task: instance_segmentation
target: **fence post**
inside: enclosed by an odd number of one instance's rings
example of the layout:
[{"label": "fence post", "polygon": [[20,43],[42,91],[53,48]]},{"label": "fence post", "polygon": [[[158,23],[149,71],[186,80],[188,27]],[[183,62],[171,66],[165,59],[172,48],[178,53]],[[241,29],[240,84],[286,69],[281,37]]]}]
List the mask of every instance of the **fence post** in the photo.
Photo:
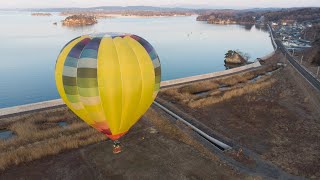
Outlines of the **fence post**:
[{"label": "fence post", "polygon": [[305,56],[302,56],[301,59],[300,64],[302,64],[303,58]]},{"label": "fence post", "polygon": [[316,77],[318,77],[320,66],[318,66],[317,70]]}]

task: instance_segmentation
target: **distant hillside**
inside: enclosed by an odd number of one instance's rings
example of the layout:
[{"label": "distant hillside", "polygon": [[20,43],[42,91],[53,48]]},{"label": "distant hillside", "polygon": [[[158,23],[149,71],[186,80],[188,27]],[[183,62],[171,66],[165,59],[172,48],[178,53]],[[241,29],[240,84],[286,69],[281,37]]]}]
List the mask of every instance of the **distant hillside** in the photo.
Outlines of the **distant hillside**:
[{"label": "distant hillside", "polygon": [[98,7],[82,8],[47,8],[29,9],[23,9],[29,11],[48,12],[56,12],[75,11],[80,11],[78,12],[85,11],[129,11],[127,10],[134,11],[163,11],[161,12],[170,11],[184,11],[182,12],[189,11],[196,11],[195,9],[181,8],[168,8],[162,7],[144,6],[124,6],[126,7],[120,6],[102,6]]},{"label": "distant hillside", "polygon": [[306,28],[303,32],[303,33],[305,37],[303,38],[312,42],[318,39],[320,39],[320,24],[316,24],[311,27]]},{"label": "distant hillside", "polygon": [[282,10],[265,13],[263,14],[268,21],[298,21],[296,22],[311,21],[320,20],[320,8],[301,8],[297,9],[295,8],[293,9],[282,9]]},{"label": "distant hillside", "polygon": [[312,27],[307,28],[304,32],[305,32],[305,37],[306,39],[311,41],[312,43],[312,47],[305,50],[304,53],[305,58],[309,60],[308,61],[316,65],[320,66],[320,25],[315,25]]},{"label": "distant hillside", "polygon": [[[188,7],[187,8],[183,7],[164,7],[144,6],[98,6],[100,7],[80,8],[75,7],[61,8],[43,8],[23,9],[24,11],[43,12],[58,12],[73,11],[77,11],[81,12],[82,11],[129,11],[127,10],[134,11],[156,11],[167,12],[176,11],[187,12],[191,12],[199,14],[206,14],[211,13],[217,11],[225,11],[226,9],[217,8],[219,9],[208,8],[202,8],[198,7],[194,8]],[[253,9],[234,10],[232,11],[246,12],[250,11],[257,12],[262,12],[279,10],[279,8],[251,8]]]},{"label": "distant hillside", "polygon": [[300,8],[278,9],[258,9],[236,10],[232,10],[228,9],[222,10],[217,10],[207,11],[201,14],[196,20],[202,21],[206,21],[209,23],[219,24],[222,22],[236,23],[239,24],[253,23],[261,17],[263,16],[265,21],[295,21],[300,22],[307,21],[316,22],[320,22],[320,8]]},{"label": "distant hillside", "polygon": [[304,57],[311,63],[317,66],[320,66],[320,38],[318,39],[317,39],[312,43],[312,47],[307,49],[307,50],[304,51]]},{"label": "distant hillside", "polygon": [[208,14],[204,14],[197,17],[197,20],[200,21],[206,21],[211,24],[254,24],[256,20],[257,17],[260,17],[263,11],[253,11],[235,10],[217,10]]}]

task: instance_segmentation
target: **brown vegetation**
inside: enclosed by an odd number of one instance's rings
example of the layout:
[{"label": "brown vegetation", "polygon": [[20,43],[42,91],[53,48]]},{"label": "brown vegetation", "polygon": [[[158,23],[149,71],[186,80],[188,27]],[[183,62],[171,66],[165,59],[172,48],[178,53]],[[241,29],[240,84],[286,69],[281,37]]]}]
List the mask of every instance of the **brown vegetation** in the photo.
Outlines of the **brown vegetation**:
[{"label": "brown vegetation", "polygon": [[196,108],[204,106],[221,102],[232,98],[237,96],[241,96],[248,93],[267,87],[273,84],[274,82],[267,73],[268,72],[276,70],[278,68],[275,66],[265,66],[265,67],[258,69],[231,76],[197,82],[172,88],[167,88],[162,91],[160,96],[165,96],[170,97],[182,104],[187,104],[191,108]]},{"label": "brown vegetation", "polygon": [[[224,162],[201,143],[194,139],[192,130],[186,128],[179,123],[175,123],[170,120],[170,116],[159,109],[151,107],[141,119],[121,140],[123,151],[116,155],[112,154],[112,142],[108,141],[92,144],[92,145],[40,159],[29,163],[22,163],[18,166],[10,167],[0,173],[0,179],[22,179],[27,177],[29,179],[41,179],[45,178],[50,179],[257,179],[255,175],[252,177],[243,173],[238,172]],[[33,156],[37,156],[31,152],[39,150],[38,149],[28,149]],[[80,132],[74,135],[76,136],[82,132]]]},{"label": "brown vegetation", "polygon": [[[3,129],[8,129],[14,132],[15,135],[11,138],[6,140],[0,140],[0,169],[4,169],[12,165],[16,165],[25,162],[31,161],[45,156],[57,154],[63,151],[76,148],[101,141],[106,139],[106,137],[79,119],[65,107],[59,108],[49,110],[45,110],[19,116],[15,116],[8,118],[0,119],[1,122],[0,127]],[[58,122],[66,122],[67,126],[60,126]]]},{"label": "brown vegetation", "polygon": [[197,108],[214,104],[228,100],[234,97],[236,97],[244,95],[244,94],[253,92],[264,88],[269,87],[274,83],[274,80],[258,80],[260,81],[253,84],[249,84],[243,87],[236,88],[232,88],[232,89],[223,93],[223,95],[213,93],[209,96],[205,98],[202,98],[198,100],[191,101],[187,104],[192,108]]}]

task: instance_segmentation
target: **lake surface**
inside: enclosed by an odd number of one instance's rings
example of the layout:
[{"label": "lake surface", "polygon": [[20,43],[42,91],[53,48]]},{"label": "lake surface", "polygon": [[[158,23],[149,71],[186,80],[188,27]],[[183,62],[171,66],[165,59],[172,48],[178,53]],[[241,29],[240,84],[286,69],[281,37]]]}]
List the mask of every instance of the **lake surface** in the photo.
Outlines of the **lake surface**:
[{"label": "lake surface", "polygon": [[[138,18],[125,18],[99,19],[99,23],[93,26],[80,28],[70,28],[61,26],[60,21],[65,18],[57,14],[48,17],[36,16],[32,16],[27,12],[0,12],[0,20],[1,24],[0,35],[0,108],[13,106],[60,98],[55,86],[54,71],[56,59],[62,47],[72,39],[80,35],[85,34],[101,32],[124,32],[136,34],[143,37],[153,45],[159,55],[162,65],[162,80],[167,80],[201,74],[224,70],[224,54],[230,49],[238,49],[250,55],[252,60],[265,55],[273,51],[268,32],[253,27],[248,29],[238,25],[214,25],[203,22],[197,22],[195,16],[187,17]],[[58,22],[58,25],[53,25],[54,22]]]}]

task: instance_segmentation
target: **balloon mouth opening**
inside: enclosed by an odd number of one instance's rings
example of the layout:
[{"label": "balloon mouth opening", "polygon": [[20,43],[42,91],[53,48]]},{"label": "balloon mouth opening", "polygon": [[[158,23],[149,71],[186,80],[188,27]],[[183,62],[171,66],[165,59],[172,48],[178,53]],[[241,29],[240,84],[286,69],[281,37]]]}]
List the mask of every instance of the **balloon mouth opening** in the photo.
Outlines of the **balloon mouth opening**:
[{"label": "balloon mouth opening", "polygon": [[116,134],[115,135],[113,134],[112,133],[109,127],[104,123],[97,123],[90,125],[105,135],[110,139],[114,141],[119,139],[121,137],[127,133],[127,131],[122,133]]},{"label": "balloon mouth opening", "polygon": [[114,141],[117,140],[127,133],[128,132],[123,132],[125,133],[121,133],[116,135],[105,134],[107,137]]}]

